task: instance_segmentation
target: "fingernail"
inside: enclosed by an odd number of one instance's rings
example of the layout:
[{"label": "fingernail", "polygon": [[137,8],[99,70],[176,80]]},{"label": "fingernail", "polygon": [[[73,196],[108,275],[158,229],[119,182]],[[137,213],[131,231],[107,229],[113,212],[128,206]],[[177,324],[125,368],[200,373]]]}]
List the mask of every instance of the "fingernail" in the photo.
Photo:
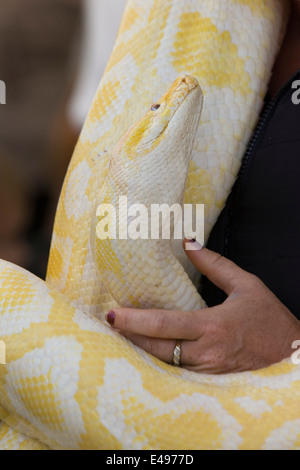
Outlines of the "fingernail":
[{"label": "fingernail", "polygon": [[114,312],[112,311],[110,311],[106,316],[106,320],[112,327],[114,324],[116,316]]},{"label": "fingernail", "polygon": [[202,249],[203,247],[200,243],[196,241],[196,239],[187,237],[186,239],[188,240],[185,244],[185,250],[190,251],[194,250],[195,252],[196,250],[198,251]]}]

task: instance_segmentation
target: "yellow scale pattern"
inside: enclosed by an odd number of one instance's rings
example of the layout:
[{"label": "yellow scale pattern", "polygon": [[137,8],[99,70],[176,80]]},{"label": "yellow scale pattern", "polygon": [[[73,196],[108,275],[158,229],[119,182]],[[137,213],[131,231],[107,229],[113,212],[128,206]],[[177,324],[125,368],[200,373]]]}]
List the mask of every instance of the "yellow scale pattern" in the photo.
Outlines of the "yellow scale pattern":
[{"label": "yellow scale pattern", "polygon": [[185,194],[185,202],[206,203],[207,236],[227,196],[238,170],[240,160],[258,117],[274,60],[283,36],[287,10],[286,2],[277,0],[129,0],[114,49],[84,127],[67,174],[57,213],[46,283],[15,266],[0,261],[0,337],[6,343],[7,363],[0,368],[0,449],[163,449],[294,449],[300,447],[300,421],[299,416],[300,370],[288,360],[259,371],[217,376],[199,375],[164,364],[134,347],[93,316],[101,317],[115,302],[103,286],[92,256],[89,239],[92,211],[97,191],[106,178],[110,152],[121,137],[165,91],[179,74],[188,73],[196,77],[202,86],[205,100],[201,123],[196,139]]}]

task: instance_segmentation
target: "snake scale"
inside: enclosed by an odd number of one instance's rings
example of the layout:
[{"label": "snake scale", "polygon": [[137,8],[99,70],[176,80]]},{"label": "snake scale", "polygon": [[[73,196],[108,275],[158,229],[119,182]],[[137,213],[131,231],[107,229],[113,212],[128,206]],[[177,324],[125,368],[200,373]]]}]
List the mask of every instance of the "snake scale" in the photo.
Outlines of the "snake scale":
[{"label": "snake scale", "polygon": [[[0,261],[0,337],[6,344],[6,365],[0,365],[0,449],[294,449],[300,447],[300,369],[288,359],[262,370],[217,376],[197,374],[163,363],[135,347],[112,330],[102,321],[105,313],[118,303],[111,295],[108,283],[104,284],[92,250],[90,235],[95,202],[108,175],[113,150],[122,137],[169,88],[176,78],[185,74],[196,77],[203,91],[204,103],[201,121],[196,134],[184,194],[184,203],[205,204],[205,239],[223,206],[239,168],[241,159],[259,116],[273,64],[284,34],[288,6],[283,0],[128,0],[114,49],[84,126],[66,177],[57,211],[46,283],[20,268],[4,261]],[[118,258],[114,269],[118,270]]]}]

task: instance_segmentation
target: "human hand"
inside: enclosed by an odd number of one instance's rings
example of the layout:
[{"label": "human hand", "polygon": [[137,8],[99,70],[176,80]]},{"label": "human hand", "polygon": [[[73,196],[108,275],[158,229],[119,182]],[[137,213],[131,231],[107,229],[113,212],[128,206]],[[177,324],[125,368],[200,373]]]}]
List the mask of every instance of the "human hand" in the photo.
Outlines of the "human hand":
[{"label": "human hand", "polygon": [[193,242],[196,250],[187,250],[186,254],[201,273],[228,295],[226,301],[220,305],[191,312],[133,309],[121,308],[107,314],[107,321],[124,336],[147,352],[168,363],[172,363],[176,340],[181,338],[181,366],[192,371],[215,374],[259,369],[280,361],[292,354],[292,342],[300,338],[300,322],[257,277],[241,269],[234,263],[214,252],[200,246],[197,242]]}]

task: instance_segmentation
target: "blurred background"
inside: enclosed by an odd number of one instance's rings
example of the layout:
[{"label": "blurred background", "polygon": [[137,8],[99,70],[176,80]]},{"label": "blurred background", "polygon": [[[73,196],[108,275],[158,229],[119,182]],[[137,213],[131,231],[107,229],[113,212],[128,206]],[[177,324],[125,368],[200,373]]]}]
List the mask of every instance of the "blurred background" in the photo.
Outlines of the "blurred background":
[{"label": "blurred background", "polygon": [[45,278],[56,207],[64,177],[85,118],[111,52],[125,5],[125,0],[0,0],[0,79],[6,83],[6,104],[0,104],[0,258],[10,261],[29,270],[40,277]]}]

